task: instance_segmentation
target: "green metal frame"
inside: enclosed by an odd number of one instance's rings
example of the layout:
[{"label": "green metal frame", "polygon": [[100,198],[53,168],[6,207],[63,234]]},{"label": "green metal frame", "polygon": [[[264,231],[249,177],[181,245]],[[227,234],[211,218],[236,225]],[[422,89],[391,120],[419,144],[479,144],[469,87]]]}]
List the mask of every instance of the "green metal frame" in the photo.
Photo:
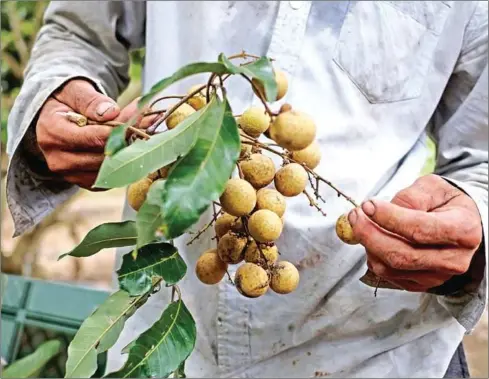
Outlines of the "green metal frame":
[{"label": "green metal frame", "polygon": [[[6,288],[2,289],[1,328],[1,355],[9,363],[21,358],[33,352],[37,346],[46,340],[56,338],[62,341],[64,348],[63,353],[53,359],[41,373],[41,377],[63,377],[64,373],[67,354],[67,347],[82,323],[108,296],[108,292],[57,282],[49,282],[17,276],[1,274],[7,277]],[[99,368],[94,377],[101,377],[105,368],[106,355],[99,355]]]}]

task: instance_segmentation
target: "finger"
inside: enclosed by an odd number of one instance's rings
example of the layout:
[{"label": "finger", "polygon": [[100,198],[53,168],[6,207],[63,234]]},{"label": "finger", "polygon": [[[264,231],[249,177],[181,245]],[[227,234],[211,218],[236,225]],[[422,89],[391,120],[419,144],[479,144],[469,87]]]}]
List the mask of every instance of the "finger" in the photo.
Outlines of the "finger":
[{"label": "finger", "polygon": [[83,127],[79,127],[74,123],[67,120],[61,113],[71,110],[70,108],[54,99],[50,99],[44,105],[39,119],[36,128],[37,141],[43,152],[51,150],[63,150],[103,152],[106,141],[112,130],[111,126],[101,125],[87,125]]},{"label": "finger", "polygon": [[421,245],[413,246],[404,239],[381,228],[367,217],[360,207],[350,212],[349,217],[349,221],[353,228],[353,232],[355,236],[368,252],[374,255],[388,266],[394,269],[403,270],[431,270],[454,274],[461,274],[467,271],[472,257],[471,253],[464,249],[448,248],[433,248],[430,246],[425,247]]},{"label": "finger", "polygon": [[65,175],[82,172],[98,171],[104,159],[104,153],[81,152],[83,153],[68,151],[63,151],[55,150],[55,151],[46,153],[45,156],[50,171],[61,175]]},{"label": "finger", "polygon": [[144,107],[143,109],[139,109],[138,104],[140,98],[136,98],[132,102],[122,109],[120,114],[116,120],[122,122],[126,122],[132,119],[135,115],[139,115],[138,116],[134,123],[135,127],[142,129],[146,129],[156,121],[162,114],[156,114],[145,116],[144,117],[144,113],[148,111],[148,107]]},{"label": "finger", "polygon": [[90,119],[102,122],[112,120],[119,115],[120,109],[114,100],[109,97],[104,95],[96,90],[93,84],[86,80],[80,80],[76,79],[68,82],[58,91],[53,96],[59,101],[65,104],[74,111],[83,115]]},{"label": "finger", "polygon": [[417,244],[431,244],[464,246],[465,242],[466,234],[464,218],[469,218],[469,214],[464,215],[463,209],[459,208],[454,208],[449,211],[443,212],[428,212],[406,208],[381,200],[371,200],[362,204],[362,209],[367,216],[382,228],[388,231],[399,235]]},{"label": "finger", "polygon": [[385,280],[407,291],[412,292],[426,292],[431,288],[424,285],[408,280],[389,280],[387,279]]},{"label": "finger", "polygon": [[462,192],[437,175],[432,174],[419,177],[412,185],[397,193],[393,198],[392,203],[405,208],[415,209],[428,212],[438,208],[462,194]]},{"label": "finger", "polygon": [[92,190],[92,185],[94,184],[98,174],[97,172],[82,172],[84,173],[79,173],[72,175],[68,175],[64,176],[64,179],[68,182],[77,185],[82,188],[90,190]]},{"label": "finger", "polygon": [[429,287],[429,288],[441,285],[451,278],[453,275],[430,270],[420,271],[397,270],[389,267],[383,262],[373,255],[367,252],[367,265],[370,270],[378,276],[386,280],[410,280],[419,284]]}]

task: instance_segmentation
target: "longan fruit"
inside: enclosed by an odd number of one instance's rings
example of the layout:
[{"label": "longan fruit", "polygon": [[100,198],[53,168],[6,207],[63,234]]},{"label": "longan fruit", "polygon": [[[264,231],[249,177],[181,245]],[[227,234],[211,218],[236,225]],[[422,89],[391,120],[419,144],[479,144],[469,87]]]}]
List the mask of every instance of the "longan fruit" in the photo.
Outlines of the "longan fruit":
[{"label": "longan fruit", "polygon": [[267,243],[272,242],[278,239],[282,231],[283,226],[280,217],[275,213],[271,211],[266,209],[262,209],[257,211],[252,214],[248,221],[248,229],[251,236],[255,241],[263,243]]},{"label": "longan fruit", "polygon": [[270,284],[270,288],[275,292],[279,294],[287,294],[295,290],[299,283],[300,276],[298,271],[296,267],[291,263],[287,261],[278,261],[272,268]]},{"label": "longan fruit", "polygon": [[267,209],[272,211],[276,213],[280,218],[284,215],[286,208],[286,201],[283,195],[274,189],[267,188],[263,188],[257,191],[257,198],[256,209]]},{"label": "longan fruit", "polygon": [[169,130],[174,128],[185,119],[195,112],[195,109],[188,104],[184,103],[179,106],[166,120],[166,124]]},{"label": "longan fruit", "polygon": [[[282,71],[278,69],[274,69],[274,74],[277,85],[277,97],[275,101],[281,100],[286,94],[288,89],[288,80],[286,74]],[[255,85],[262,95],[264,99],[266,99],[265,92],[262,84],[257,80],[252,78],[252,81]],[[254,93],[258,96],[257,92],[253,87]]]},{"label": "longan fruit", "polygon": [[359,241],[354,235],[353,229],[348,219],[347,214],[342,214],[338,219],[336,223],[336,233],[339,238],[346,244],[355,245],[359,243]]},{"label": "longan fruit", "polygon": [[254,208],[256,204],[256,192],[252,185],[243,179],[235,178],[230,178],[227,183],[224,191],[220,197],[220,202],[224,211],[234,216],[244,216],[249,214]]},{"label": "longan fruit", "polygon": [[314,140],[310,145],[303,149],[291,152],[291,158],[295,160],[296,162],[304,164],[311,169],[315,169],[318,165],[321,159],[321,152],[319,144]]},{"label": "longan fruit", "polygon": [[270,119],[269,115],[265,111],[265,110],[259,107],[251,107],[246,110],[243,113],[239,118],[238,123],[243,131],[248,135],[255,138],[260,136],[263,132],[267,130],[270,124]]},{"label": "longan fruit", "polygon": [[272,159],[264,155],[257,153],[253,153],[249,158],[242,161],[239,164],[245,180],[249,182],[254,188],[258,189],[266,186],[272,182],[274,178],[275,174],[275,166]]},{"label": "longan fruit", "polygon": [[276,188],[283,196],[290,197],[296,196],[303,192],[306,187],[308,180],[308,176],[306,171],[300,164],[294,163],[290,163],[279,169],[275,175],[274,182]]},{"label": "longan fruit", "polygon": [[245,250],[244,258],[245,262],[254,263],[263,266],[267,267],[271,265],[277,261],[279,255],[277,246],[275,244],[269,245],[261,244],[259,249],[255,241],[250,242]]},{"label": "longan fruit", "polygon": [[267,272],[261,267],[253,263],[245,263],[237,269],[235,276],[235,283],[236,287],[241,294],[246,297],[251,298],[255,298],[261,296],[267,292],[269,285],[269,278]]},{"label": "longan fruit", "polygon": [[195,271],[198,278],[202,283],[209,285],[213,285],[219,283],[222,279],[226,273],[228,267],[227,263],[223,262],[219,257],[215,248],[206,251],[200,256],[196,263]]},{"label": "longan fruit", "polygon": [[280,146],[288,150],[293,151],[305,149],[308,146],[314,141],[316,134],[316,125],[310,116],[302,112],[294,110],[291,110],[280,113],[273,121],[270,126],[270,137]]},{"label": "longan fruit", "polygon": [[217,218],[214,226],[217,237],[220,238],[225,235],[229,231],[233,231],[238,232],[243,230],[243,225],[241,219],[237,217],[226,213],[221,216]]},{"label": "longan fruit", "polygon": [[151,185],[154,182],[150,179],[146,177],[132,184],[128,188],[127,197],[129,205],[136,211],[138,211],[146,199],[147,194]]},{"label": "longan fruit", "polygon": [[[187,102],[193,109],[197,111],[204,107],[207,103],[205,91],[205,88],[200,91],[187,100]],[[188,90],[187,95],[188,95],[202,86],[202,84],[198,84],[193,86]]]},{"label": "longan fruit", "polygon": [[219,241],[218,245],[217,250],[219,256],[222,261],[231,264],[236,264],[240,262],[244,259],[244,250],[246,246],[247,242],[247,238],[232,232],[227,232]]}]

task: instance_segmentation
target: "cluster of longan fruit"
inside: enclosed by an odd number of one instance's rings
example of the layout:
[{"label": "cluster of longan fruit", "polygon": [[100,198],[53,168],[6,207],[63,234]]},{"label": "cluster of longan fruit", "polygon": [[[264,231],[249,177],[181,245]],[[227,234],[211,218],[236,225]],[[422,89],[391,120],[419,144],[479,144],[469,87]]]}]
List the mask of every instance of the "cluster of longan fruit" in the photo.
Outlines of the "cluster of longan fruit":
[{"label": "cluster of longan fruit", "polygon": [[[213,224],[218,246],[204,252],[198,259],[195,269],[196,275],[201,282],[210,285],[218,284],[228,272],[228,265],[238,265],[234,280],[237,290],[246,297],[254,298],[264,295],[270,287],[275,293],[286,294],[295,290],[299,282],[299,272],[292,263],[278,258],[280,254],[275,243],[282,233],[286,206],[286,198],[297,196],[305,191],[309,178],[306,168],[313,170],[318,166],[321,156],[319,145],[315,142],[316,126],[313,120],[305,113],[295,110],[288,104],[283,104],[278,113],[271,114],[261,107],[253,106],[244,111],[237,119],[240,128],[241,148],[238,166],[240,176],[229,179],[220,198],[221,211]],[[131,207],[137,211],[144,202],[150,187],[155,181],[167,178],[171,164],[129,186],[128,201]],[[167,129],[172,129],[192,114],[206,105],[206,95],[202,89],[178,107],[166,120]],[[263,154],[263,149],[256,142],[263,134],[283,149],[283,165],[277,170],[271,158]],[[346,216],[341,216],[336,223],[337,234],[346,243],[357,244]],[[287,78],[281,70],[274,70],[278,88],[277,101],[284,97],[288,88]],[[253,91],[264,100],[264,90],[260,83],[253,80]],[[189,89],[188,94],[193,93],[201,84]]]},{"label": "cluster of longan fruit", "polygon": [[[218,246],[204,252],[198,260],[195,269],[197,277],[204,283],[210,285],[217,284],[224,278],[229,265],[239,265],[235,273],[234,282],[237,289],[244,296],[254,298],[264,295],[270,289],[279,294],[286,294],[295,290],[299,283],[299,272],[292,263],[279,259],[279,252],[275,243],[282,233],[287,198],[299,195],[304,191],[308,182],[308,174],[304,166],[313,169],[318,165],[321,158],[319,146],[314,140],[316,135],[316,125],[308,115],[292,109],[290,105],[284,104],[278,113],[271,116],[263,107],[253,106],[244,111],[238,118],[241,140],[241,150],[238,165],[239,177],[230,178],[219,200],[223,212],[216,220],[214,226]],[[253,142],[264,134],[284,150],[284,165],[277,170],[272,159],[264,154],[262,149]],[[287,79],[283,72],[275,69],[275,76],[278,87],[277,101],[285,96],[288,86]],[[263,98],[263,88],[255,81],[254,92]]]}]

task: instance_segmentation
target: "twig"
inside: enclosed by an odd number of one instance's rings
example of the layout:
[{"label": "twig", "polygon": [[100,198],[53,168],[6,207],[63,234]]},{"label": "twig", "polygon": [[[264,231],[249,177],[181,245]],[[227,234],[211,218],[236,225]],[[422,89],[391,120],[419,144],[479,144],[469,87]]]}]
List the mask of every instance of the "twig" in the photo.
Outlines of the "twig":
[{"label": "twig", "polygon": [[269,115],[271,117],[276,116],[277,114],[273,112],[272,112],[263,96],[263,95],[260,90],[247,75],[243,74],[239,74],[243,77],[250,83],[255,90],[256,93],[264,106],[266,111]]},{"label": "twig", "polygon": [[214,214],[211,220],[201,229],[198,232],[187,244],[187,246],[191,245],[194,241],[198,239],[209,227],[211,227],[218,217],[219,215],[218,211],[216,214],[215,209],[214,210]]},{"label": "twig", "polygon": [[163,109],[159,110],[149,111],[143,114],[143,117],[145,117],[149,116],[163,113],[167,111],[167,109]]},{"label": "twig", "polygon": [[327,216],[327,215],[319,206],[312,196],[305,190],[303,192],[307,197],[310,203],[310,206],[312,206],[316,208],[323,216]]},{"label": "twig", "polygon": [[[87,120],[87,124],[90,125],[106,125],[116,127],[124,124],[125,123],[114,121],[110,121],[103,123],[91,120]],[[127,128],[132,132],[137,135],[148,140],[151,136],[141,130],[133,126],[129,125]]]},{"label": "twig", "polygon": [[311,174],[316,179],[323,182],[337,192],[338,196],[341,196],[351,203],[354,207],[358,207],[357,203],[350,197],[344,193],[333,184],[329,181],[325,179],[314,171],[291,158],[280,152],[260,142],[256,139],[248,136],[248,140],[242,140],[241,143],[254,145],[277,155],[292,162],[303,166],[305,170]]},{"label": "twig", "polygon": [[378,277],[378,278],[375,288],[374,293],[374,297],[378,296],[377,295],[377,292],[382,279],[380,278],[382,277]]},{"label": "twig", "polygon": [[235,54],[227,57],[228,60],[243,58],[242,59],[248,58],[259,59],[262,57],[255,55],[246,53],[244,50],[241,53]]},{"label": "twig", "polygon": [[168,99],[180,99],[184,97],[184,95],[171,95],[167,96],[163,96],[154,100],[150,105],[149,107],[150,109],[154,107],[158,102]]},{"label": "twig", "polygon": [[243,179],[244,177],[244,175],[241,167],[238,161],[236,164],[238,171],[238,172],[240,179]]},{"label": "twig", "polygon": [[226,270],[226,273],[230,282],[234,285],[235,285],[234,281],[233,281],[231,276],[228,270]]}]

